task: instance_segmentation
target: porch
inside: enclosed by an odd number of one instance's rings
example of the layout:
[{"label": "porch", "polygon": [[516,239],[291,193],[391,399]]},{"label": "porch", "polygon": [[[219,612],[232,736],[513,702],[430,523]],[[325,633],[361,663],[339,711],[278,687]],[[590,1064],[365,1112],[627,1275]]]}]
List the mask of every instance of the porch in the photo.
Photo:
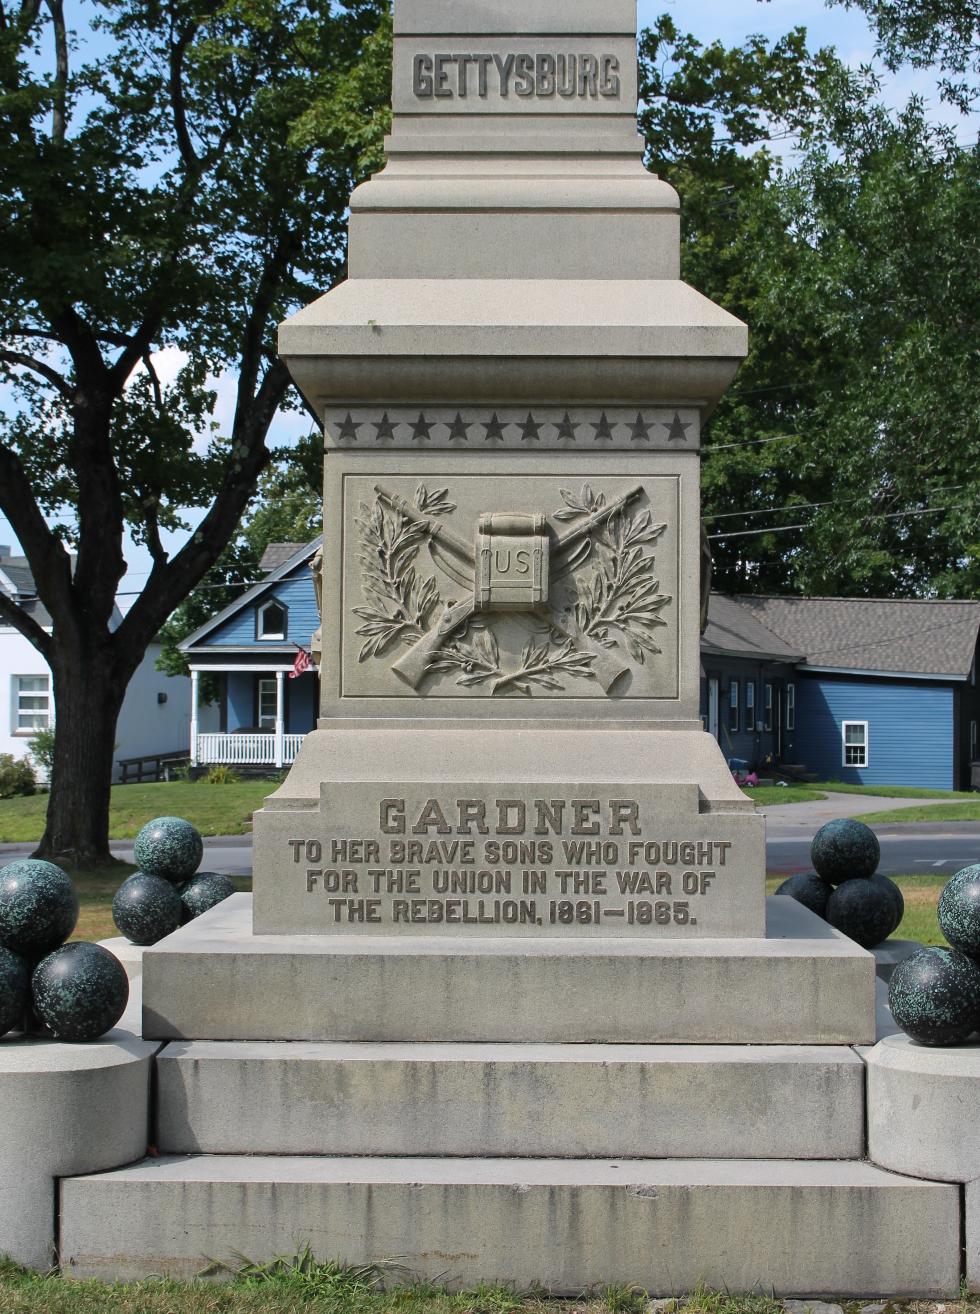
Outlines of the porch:
[{"label": "porch", "polygon": [[[246,769],[257,768],[281,769],[293,765],[307,733],[315,727],[318,679],[314,671],[293,678],[293,666],[274,667],[267,661],[260,666],[207,664],[191,668],[190,764],[192,768],[224,765]],[[219,727],[202,727],[200,680],[203,674],[218,676],[220,691],[218,701]]]},{"label": "porch", "polygon": [[234,732],[230,733],[202,733],[197,736],[196,744],[192,744],[192,766],[226,765],[235,766],[266,766],[278,768],[292,765],[305,738],[305,734],[287,733],[259,733]]}]

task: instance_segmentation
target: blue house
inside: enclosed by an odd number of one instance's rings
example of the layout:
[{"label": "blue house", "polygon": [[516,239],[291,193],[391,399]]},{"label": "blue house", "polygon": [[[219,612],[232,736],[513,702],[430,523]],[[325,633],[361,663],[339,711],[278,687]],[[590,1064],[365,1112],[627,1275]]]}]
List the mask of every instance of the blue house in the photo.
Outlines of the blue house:
[{"label": "blue house", "polygon": [[[760,768],[792,767],[817,777],[864,784],[904,784],[945,789],[970,788],[972,764],[980,759],[977,738],[980,704],[977,676],[980,602],[713,596],[708,626],[702,640],[702,720],[728,756]],[[320,685],[315,669],[293,678],[298,652],[309,649],[319,622],[310,565],[319,543],[271,545],[262,561],[263,579],[182,643],[193,679],[192,760],[196,765],[223,763],[244,767],[279,767],[291,764],[304,737],[316,724]],[[220,731],[201,734],[198,713],[201,674],[217,676]]]}]

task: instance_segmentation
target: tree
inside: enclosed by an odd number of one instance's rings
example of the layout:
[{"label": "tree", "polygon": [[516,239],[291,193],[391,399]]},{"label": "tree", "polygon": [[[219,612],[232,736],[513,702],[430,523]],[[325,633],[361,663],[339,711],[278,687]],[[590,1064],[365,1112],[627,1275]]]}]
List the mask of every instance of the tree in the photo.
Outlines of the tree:
[{"label": "tree", "polygon": [[[225,550],[270,455],[269,432],[281,407],[300,404],[274,348],[275,323],[343,276],[346,204],[352,187],[377,160],[387,106],[390,35],[385,0],[257,0],[245,7],[226,0],[102,0],[93,31],[72,34],[60,0],[0,0],[0,375],[10,403],[0,422],[0,507],[19,539],[54,627],[49,636],[18,606],[0,595],[0,615],[38,648],[52,668],[57,730],[46,830],[37,853],[86,866],[108,862],[108,807],[115,725],[127,685],[154,635]],[[151,553],[153,568],[133,607],[120,622],[115,606],[126,527]],[[226,436],[210,425],[214,378],[226,372],[237,379],[234,416]],[[158,353],[165,347],[181,350],[186,361],[170,383],[160,376]],[[172,555],[164,548],[164,530],[191,529],[185,545]],[[73,57],[83,45],[97,53],[76,68]],[[207,508],[193,527],[180,508]]]}]

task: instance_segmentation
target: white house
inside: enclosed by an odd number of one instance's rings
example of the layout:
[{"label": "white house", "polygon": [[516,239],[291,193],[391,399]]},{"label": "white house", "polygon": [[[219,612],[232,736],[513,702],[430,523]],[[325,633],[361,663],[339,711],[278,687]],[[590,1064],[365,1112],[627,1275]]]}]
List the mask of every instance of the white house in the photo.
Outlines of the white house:
[{"label": "white house", "polygon": [[[171,677],[154,669],[161,647],[152,643],[129,685],[117,726],[114,779],[120,776],[119,760],[186,751],[190,733],[190,681],[185,677]],[[28,641],[0,618],[0,752],[20,758],[29,755],[29,740],[39,730],[53,725],[54,711],[50,669],[42,656]],[[51,630],[51,620],[37,596],[27,559],[13,555],[9,547],[0,546],[0,588],[23,605],[44,628]]]}]

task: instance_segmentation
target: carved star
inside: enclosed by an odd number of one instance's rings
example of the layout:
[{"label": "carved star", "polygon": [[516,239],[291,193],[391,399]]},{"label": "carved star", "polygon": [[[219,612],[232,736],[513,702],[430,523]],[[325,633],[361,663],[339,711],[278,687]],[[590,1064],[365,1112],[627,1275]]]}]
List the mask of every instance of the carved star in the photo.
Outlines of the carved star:
[{"label": "carved star", "polygon": [[500,442],[504,441],[504,426],[499,420],[496,412],[494,412],[491,421],[484,425],[486,431],[485,438],[485,442]]},{"label": "carved star", "polygon": [[691,422],[685,423],[681,421],[679,413],[675,412],[672,424],[668,426],[668,441],[673,442],[687,442],[687,430],[693,426]]},{"label": "carved star", "polygon": [[389,421],[389,416],[387,411],[385,411],[380,422],[376,422],[374,426],[376,430],[376,438],[377,442],[394,441],[396,423]]},{"label": "carved star", "polygon": [[362,427],[361,422],[355,422],[352,417],[352,413],[348,412],[345,419],[339,427],[338,432],[339,441],[348,441],[357,442],[357,430]]},{"label": "carved star", "polygon": [[424,413],[420,413],[417,421],[410,424],[413,430],[412,440],[416,442],[427,442],[431,440],[431,430],[434,422],[428,422],[425,417]]},{"label": "carved star", "polygon": [[471,425],[464,423],[460,412],[457,412],[454,422],[450,427],[449,438],[451,442],[468,442],[468,431]]},{"label": "carved star", "polygon": [[595,443],[610,442],[613,440],[612,427],[608,421],[606,413],[603,412],[598,423],[590,425],[595,431]]},{"label": "carved star", "polygon": [[521,437],[523,442],[539,442],[541,425],[535,422],[533,415],[529,413],[527,419],[522,425],[522,432]]},{"label": "carved star", "polygon": [[557,430],[557,436],[559,441],[576,442],[576,426],[571,419],[567,410],[562,421],[556,426]]},{"label": "carved star", "polygon": [[632,440],[636,442],[650,442],[650,432],[652,424],[644,421],[642,414],[638,413],[635,421],[630,427]]}]

